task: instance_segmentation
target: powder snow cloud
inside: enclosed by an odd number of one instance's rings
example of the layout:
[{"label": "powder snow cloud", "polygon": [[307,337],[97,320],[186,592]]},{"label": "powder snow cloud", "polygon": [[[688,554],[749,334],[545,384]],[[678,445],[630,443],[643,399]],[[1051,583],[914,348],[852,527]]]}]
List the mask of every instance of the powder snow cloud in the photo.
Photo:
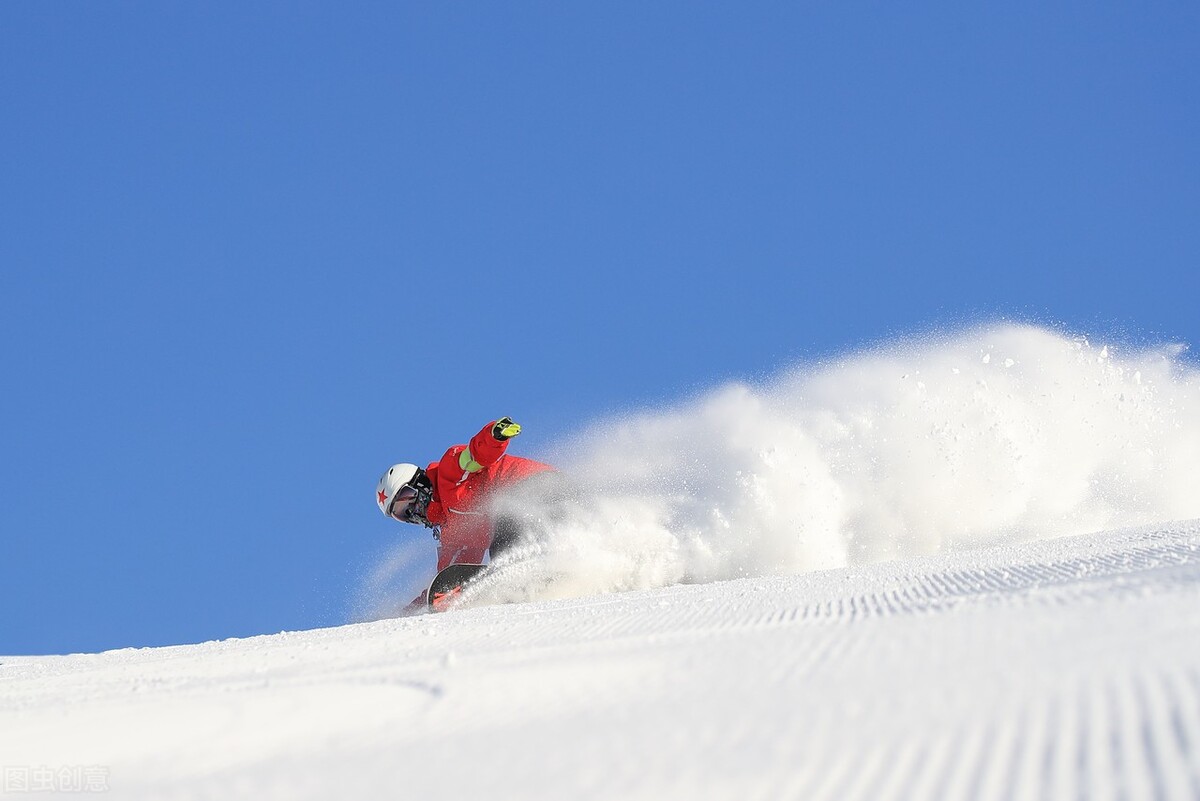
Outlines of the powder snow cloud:
[{"label": "powder snow cloud", "polygon": [[[1200,515],[1200,372],[1182,359],[1183,346],[1121,348],[1031,325],[1003,324],[885,344],[818,365],[793,369],[762,385],[731,383],[678,406],[601,421],[555,447],[547,457],[562,467],[578,487],[565,519],[555,521],[539,555],[546,569],[559,575],[553,595],[600,592],[757,575],[785,574],[983,545],[1069,535]],[[528,582],[530,575],[513,568],[511,582]]]}]

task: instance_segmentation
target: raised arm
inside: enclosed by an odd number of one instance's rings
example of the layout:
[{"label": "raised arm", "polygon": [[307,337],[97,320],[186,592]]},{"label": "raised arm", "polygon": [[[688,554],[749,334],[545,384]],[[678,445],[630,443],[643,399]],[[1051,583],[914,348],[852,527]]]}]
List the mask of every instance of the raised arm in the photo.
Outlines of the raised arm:
[{"label": "raised arm", "polygon": [[520,426],[507,417],[487,423],[466,445],[454,446],[445,453],[439,464],[439,481],[448,481],[451,485],[460,483],[471,475],[486,469],[499,460],[506,450],[508,441],[520,433]]}]

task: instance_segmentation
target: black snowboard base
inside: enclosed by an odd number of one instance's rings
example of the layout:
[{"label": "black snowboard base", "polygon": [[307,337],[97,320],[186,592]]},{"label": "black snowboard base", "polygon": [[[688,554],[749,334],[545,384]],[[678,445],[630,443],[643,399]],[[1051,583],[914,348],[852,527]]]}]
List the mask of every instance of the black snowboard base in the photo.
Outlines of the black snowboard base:
[{"label": "black snowboard base", "polygon": [[433,579],[426,595],[429,609],[434,612],[445,611],[455,598],[459,596],[466,585],[473,579],[487,569],[487,565],[474,563],[462,563],[451,565],[440,571]]}]

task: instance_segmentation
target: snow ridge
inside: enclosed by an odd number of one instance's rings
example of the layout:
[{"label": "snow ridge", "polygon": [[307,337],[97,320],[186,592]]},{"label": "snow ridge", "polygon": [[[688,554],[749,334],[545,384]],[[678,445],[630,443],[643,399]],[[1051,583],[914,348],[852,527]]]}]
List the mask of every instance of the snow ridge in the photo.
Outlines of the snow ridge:
[{"label": "snow ridge", "polygon": [[457,609],[445,614],[181,647],[0,660],[0,752],[6,765],[102,765],[108,767],[113,797],[123,799],[396,797],[436,797],[451,776],[458,794],[493,799],[939,799],[1194,799],[1200,796],[1200,520],[823,571],[526,604]]}]

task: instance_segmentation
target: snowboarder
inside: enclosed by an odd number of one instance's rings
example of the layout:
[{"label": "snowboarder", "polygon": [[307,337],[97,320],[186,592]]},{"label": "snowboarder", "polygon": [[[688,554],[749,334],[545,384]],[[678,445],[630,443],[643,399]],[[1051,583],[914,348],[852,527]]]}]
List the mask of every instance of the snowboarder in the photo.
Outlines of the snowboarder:
[{"label": "snowboarder", "polygon": [[[482,562],[486,551],[494,559],[498,552],[513,545],[524,534],[520,520],[495,512],[492,502],[498,490],[506,489],[540,475],[555,475],[551,466],[529,459],[505,454],[509,441],[520,433],[522,427],[507,416],[486,425],[466,444],[455,445],[447,450],[440,460],[423,469],[414,464],[402,463],[390,467],[378,482],[376,496],[381,513],[400,521],[422,525],[432,529],[438,542],[438,572],[453,564]],[[422,596],[413,603],[424,603]]]}]

